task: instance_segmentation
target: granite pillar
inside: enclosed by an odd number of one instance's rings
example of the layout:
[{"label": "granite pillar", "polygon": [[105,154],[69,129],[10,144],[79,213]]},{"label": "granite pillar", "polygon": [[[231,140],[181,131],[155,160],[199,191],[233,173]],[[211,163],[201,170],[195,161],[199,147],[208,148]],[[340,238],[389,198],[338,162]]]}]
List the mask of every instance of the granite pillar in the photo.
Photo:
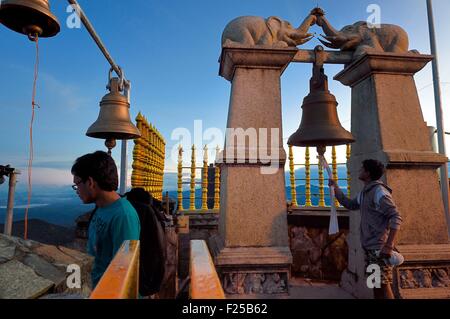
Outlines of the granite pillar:
[{"label": "granite pillar", "polygon": [[[397,247],[405,257],[405,263],[395,270],[394,289],[399,297],[405,298],[449,295],[450,283],[450,249],[445,214],[436,169],[446,161],[446,157],[433,152],[427,127],[424,121],[413,76],[432,60],[432,56],[427,55],[413,54],[371,53],[363,56],[349,64],[343,71],[336,75],[335,79],[352,88],[351,123],[352,133],[356,140],[353,146],[349,167],[352,177],[351,188],[353,197],[362,189],[363,184],[356,179],[362,160],[370,158],[377,159],[383,162],[387,168],[384,180],[393,190],[393,197],[403,218],[403,223],[397,241]],[[348,237],[349,251],[349,266],[342,278],[343,287],[358,297],[372,298],[372,291],[367,288],[363,253],[360,243],[360,221],[359,212],[351,212],[350,233]]]},{"label": "granite pillar", "polygon": [[[270,47],[224,47],[221,56],[220,75],[231,82],[231,92],[227,125],[228,129],[221,167],[221,180],[219,234],[210,240],[216,266],[222,281],[225,292],[229,295],[251,295],[288,294],[289,269],[292,259],[289,247],[285,191],[284,168],[286,157],[282,142],[282,129],[280,77],[297,52],[297,48],[274,49]],[[235,130],[235,136],[230,130]]]}]

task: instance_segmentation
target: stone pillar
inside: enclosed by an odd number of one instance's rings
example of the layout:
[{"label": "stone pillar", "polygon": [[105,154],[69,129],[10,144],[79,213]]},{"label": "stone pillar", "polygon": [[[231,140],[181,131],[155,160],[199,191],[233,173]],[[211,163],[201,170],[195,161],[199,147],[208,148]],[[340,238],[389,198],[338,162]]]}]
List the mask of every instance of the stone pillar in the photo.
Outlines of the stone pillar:
[{"label": "stone pillar", "polygon": [[292,259],[289,247],[287,221],[284,168],[286,157],[282,142],[282,124],[280,76],[296,54],[297,49],[288,48],[280,49],[266,48],[224,47],[221,56],[220,75],[232,82],[227,129],[241,129],[252,137],[236,140],[227,134],[221,167],[220,213],[219,222],[219,235],[210,239],[215,262],[225,291],[228,295],[245,294],[288,294],[289,269]]},{"label": "stone pillar", "polygon": [[[351,125],[356,142],[353,146],[349,166],[352,176],[352,197],[361,190],[363,185],[356,177],[362,160],[369,158],[378,159],[388,167],[383,180],[393,189],[393,197],[403,218],[403,222],[397,242],[398,248],[405,258],[405,263],[394,271],[394,289],[400,297],[424,297],[449,295],[450,283],[449,277],[450,253],[445,214],[436,169],[446,161],[446,157],[433,152],[427,127],[424,121],[413,76],[432,60],[432,56],[412,54],[373,53],[365,55],[348,65],[343,71],[336,75],[335,79],[352,88]],[[372,298],[372,292],[367,287],[363,253],[360,243],[360,221],[359,212],[353,212],[351,216],[349,243],[349,266],[342,278],[343,287],[358,297]]]}]

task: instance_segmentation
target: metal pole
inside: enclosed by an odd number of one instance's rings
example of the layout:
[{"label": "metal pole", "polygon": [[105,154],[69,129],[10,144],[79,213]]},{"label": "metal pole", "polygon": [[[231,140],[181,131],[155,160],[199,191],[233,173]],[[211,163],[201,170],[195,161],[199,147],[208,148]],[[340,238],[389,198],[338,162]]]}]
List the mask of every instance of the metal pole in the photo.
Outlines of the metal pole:
[{"label": "metal pole", "polygon": [[120,182],[120,186],[119,191],[121,195],[124,195],[126,191],[127,187],[127,140],[122,140],[121,149],[121,163]]},{"label": "metal pole", "polygon": [[[446,155],[444,135],[445,129],[444,131],[443,113],[441,100],[440,79],[438,65],[438,60],[435,33],[434,20],[432,4],[432,0],[427,0],[427,6],[431,52],[434,57],[432,64],[435,100],[436,120],[439,153],[445,155]],[[445,163],[440,169],[441,180],[440,185],[447,222],[448,232],[450,237],[450,222],[449,201],[448,170],[447,163]]]},{"label": "metal pole", "polygon": [[94,28],[85,14],[81,7],[76,0],[68,0],[69,4],[71,4],[74,8],[89,33],[112,67],[119,77],[121,76],[121,71],[118,66],[114,61],[98,35],[97,34]]},{"label": "metal pole", "polygon": [[13,215],[14,199],[16,180],[16,173],[12,171],[9,175],[9,184],[8,199],[6,217],[4,228],[4,234],[11,237],[12,231]]},{"label": "metal pole", "polygon": [[[111,66],[118,76],[124,78],[124,95],[128,98],[128,102],[130,102],[130,81],[126,80],[124,75],[122,71],[115,62],[98,35],[87,17],[79,4],[76,0],[68,0],[69,4],[73,6],[87,30],[105,57]],[[122,195],[126,192],[127,184],[127,140],[122,140],[121,151],[121,161],[120,184],[119,191]]]},{"label": "metal pole", "polygon": [[[119,191],[121,195],[124,195],[126,191],[127,187],[127,140],[122,140],[121,149],[121,155],[120,184]],[[124,93],[125,97],[127,97],[129,104],[130,102],[131,89],[131,85],[130,81],[125,80],[124,87]]]}]

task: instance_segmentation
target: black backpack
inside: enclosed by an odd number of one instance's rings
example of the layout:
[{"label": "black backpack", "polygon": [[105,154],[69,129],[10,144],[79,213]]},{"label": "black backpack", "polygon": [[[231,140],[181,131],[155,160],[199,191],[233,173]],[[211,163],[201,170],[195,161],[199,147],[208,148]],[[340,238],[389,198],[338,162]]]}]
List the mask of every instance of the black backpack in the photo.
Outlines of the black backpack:
[{"label": "black backpack", "polygon": [[149,296],[160,291],[165,275],[166,265],[166,242],[164,228],[157,216],[158,212],[151,206],[143,203],[130,201],[137,212],[139,217],[141,226],[140,239],[140,253],[139,292],[141,296]]},{"label": "black backpack", "polygon": [[[151,206],[141,202],[133,201],[128,199],[137,212],[140,222],[141,229],[140,236],[139,292],[141,296],[148,296],[156,293],[160,290],[165,277],[166,265],[166,241],[163,220],[161,220],[160,214]],[[89,224],[98,208],[95,207],[90,216]]]}]

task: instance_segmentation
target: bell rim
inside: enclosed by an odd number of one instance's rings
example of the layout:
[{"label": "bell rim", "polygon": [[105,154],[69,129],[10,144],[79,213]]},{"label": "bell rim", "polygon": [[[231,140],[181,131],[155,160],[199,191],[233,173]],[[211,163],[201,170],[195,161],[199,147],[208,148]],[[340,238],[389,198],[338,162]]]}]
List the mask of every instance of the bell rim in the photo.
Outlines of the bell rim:
[{"label": "bell rim", "polygon": [[[102,139],[107,139],[111,138],[120,140],[121,139],[126,139],[126,140],[139,138],[143,135],[140,131],[133,123],[129,122],[128,129],[123,129],[123,125],[117,125],[112,124],[108,125],[99,125],[97,121],[96,121],[87,129],[86,134],[89,138],[90,137]],[[113,130],[116,129],[116,131]]]},{"label": "bell rim", "polygon": [[14,31],[22,34],[27,35],[23,30],[24,26],[19,27],[17,24],[12,23],[9,19],[5,19],[3,15],[5,11],[14,10],[18,9],[31,11],[39,14],[40,18],[46,18],[47,24],[45,28],[39,27],[43,30],[39,37],[45,38],[54,36],[59,33],[61,29],[60,24],[56,16],[47,8],[36,3],[29,3],[23,0],[17,0],[11,1],[5,0],[1,3],[0,10],[0,22],[10,29]]},{"label": "bell rim", "polygon": [[130,133],[116,133],[112,134],[111,132],[86,132],[86,136],[93,138],[102,139],[108,139],[125,140],[129,140],[136,139],[141,137],[141,135],[138,135]]},{"label": "bell rim", "polygon": [[101,130],[89,131],[89,128],[85,134],[89,137],[101,139],[109,139],[124,140],[135,139],[141,137],[141,133],[139,131],[137,132],[114,132],[103,130]]},{"label": "bell rim", "polygon": [[[297,137],[297,141],[294,141],[293,138],[295,136],[305,135],[305,131],[311,132],[312,130],[308,130],[308,127],[303,126],[302,129],[299,129],[288,138],[287,144],[291,146],[296,146],[303,147],[310,146],[308,147],[323,146],[334,146],[350,144],[356,141],[352,133],[339,126],[334,126],[335,130],[334,133],[339,132],[341,137],[337,138],[330,138],[320,137],[320,133],[316,134],[315,138],[302,137],[300,141],[298,137]],[[317,126],[313,129],[317,130],[322,133],[326,132],[325,137],[327,134],[331,135],[329,126],[324,126],[322,131],[317,129],[321,126]],[[328,130],[324,129],[328,127]]]}]

